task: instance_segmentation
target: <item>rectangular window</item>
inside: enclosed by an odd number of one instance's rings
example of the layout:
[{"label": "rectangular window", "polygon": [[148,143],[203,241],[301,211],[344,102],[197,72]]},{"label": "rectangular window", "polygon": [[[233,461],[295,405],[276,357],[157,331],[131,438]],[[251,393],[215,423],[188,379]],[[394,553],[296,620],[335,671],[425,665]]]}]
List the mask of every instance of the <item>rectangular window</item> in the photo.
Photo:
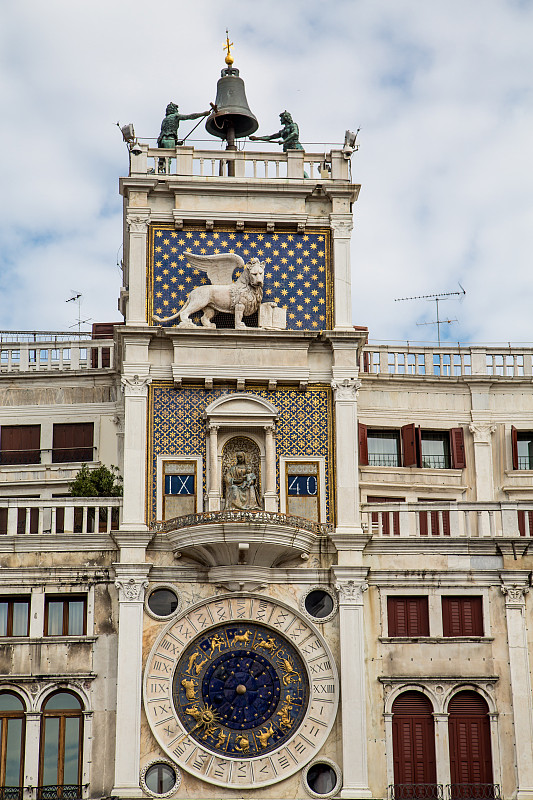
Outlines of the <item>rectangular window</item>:
[{"label": "rectangular window", "polygon": [[197,509],[196,496],[196,461],[165,461],[163,468],[163,520],[196,513]]},{"label": "rectangular window", "polygon": [[513,462],[513,469],[522,470],[533,470],[533,431],[519,431],[513,427],[512,432]]},{"label": "rectangular window", "polygon": [[286,504],[287,514],[320,522],[320,479],[318,462],[286,462]]},{"label": "rectangular window", "polygon": [[398,430],[380,430],[368,429],[367,434],[368,460],[368,464],[372,466],[400,466],[400,436]]},{"label": "rectangular window", "polygon": [[45,615],[44,636],[73,636],[86,634],[86,596],[60,596],[50,595],[46,597],[45,606]]},{"label": "rectangular window", "polygon": [[40,463],[40,425],[24,425],[8,426],[2,425],[0,431],[0,444],[1,448],[0,457],[2,465],[32,464],[36,464]]},{"label": "rectangular window", "polygon": [[483,636],[482,596],[442,596],[443,635],[446,637],[463,636]]},{"label": "rectangular window", "polygon": [[10,598],[4,597],[0,597],[0,637],[23,636],[29,636],[29,613],[30,603],[29,598],[16,596]]},{"label": "rectangular window", "polygon": [[450,456],[450,437],[448,432],[443,432],[427,431],[421,430],[421,467],[427,468],[449,469],[451,465]]},{"label": "rectangular window", "polygon": [[408,637],[429,636],[429,623],[428,600],[427,596],[388,596],[387,601],[388,631],[388,635],[392,637],[397,636]]},{"label": "rectangular window", "polygon": [[77,462],[87,462],[93,461],[94,423],[76,423],[54,424],[53,429],[53,442],[52,463]]}]

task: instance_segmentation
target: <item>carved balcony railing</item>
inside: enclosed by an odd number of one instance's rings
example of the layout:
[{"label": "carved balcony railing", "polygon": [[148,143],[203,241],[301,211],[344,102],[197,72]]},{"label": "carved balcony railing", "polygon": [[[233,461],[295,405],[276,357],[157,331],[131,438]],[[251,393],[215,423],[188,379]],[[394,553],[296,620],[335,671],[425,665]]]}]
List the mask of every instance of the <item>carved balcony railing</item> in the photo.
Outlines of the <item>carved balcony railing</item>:
[{"label": "carved balcony railing", "polygon": [[446,792],[447,800],[501,800],[500,785],[489,783],[456,783],[446,785]]},{"label": "carved balcony railing", "polygon": [[295,150],[284,152],[244,150],[235,151],[205,150],[182,145],[172,149],[159,149],[140,143],[139,152],[130,154],[130,175],[155,175],[181,177],[193,177],[215,179],[230,177],[258,180],[262,179],[338,180],[349,181],[349,163],[340,150],[326,153],[309,153],[302,150]]},{"label": "carved balcony railing", "polygon": [[229,510],[225,511],[216,511],[185,515],[161,522],[155,523],[154,530],[164,532],[204,525],[236,523],[244,523],[256,525],[269,525],[289,527],[307,531],[324,536],[333,531],[333,524],[327,523],[319,523],[303,518],[278,513],[262,511]]},{"label": "carved balcony railing", "polygon": [[374,537],[387,538],[406,537],[432,538],[436,537],[447,538],[481,538],[485,537],[516,538],[520,537],[529,538],[533,536],[533,501],[521,501],[519,502],[495,502],[491,503],[457,502],[383,503],[367,504],[361,505],[363,529]]},{"label": "carved balcony railing", "polygon": [[491,346],[476,345],[466,346],[449,346],[435,347],[409,343],[404,345],[387,344],[379,345],[370,344],[365,347],[361,357],[360,369],[362,374],[369,374],[379,376],[413,376],[431,378],[453,378],[463,376],[479,375],[498,376],[508,378],[521,378],[533,375],[533,347]]},{"label": "carved balcony railing", "polygon": [[82,335],[74,337],[72,333],[48,332],[17,332],[1,331],[0,336],[0,374],[6,373],[61,372],[79,370],[114,369],[114,344],[112,339],[92,339],[90,335],[86,338]]},{"label": "carved balcony railing", "polygon": [[71,497],[51,500],[35,499],[14,499],[0,498],[0,535],[38,535],[107,533],[118,529],[122,504],[122,497],[78,498]]},{"label": "carved balcony railing", "polygon": [[405,784],[390,784],[388,788],[389,800],[442,800],[443,796],[443,788],[442,784],[409,783]]}]

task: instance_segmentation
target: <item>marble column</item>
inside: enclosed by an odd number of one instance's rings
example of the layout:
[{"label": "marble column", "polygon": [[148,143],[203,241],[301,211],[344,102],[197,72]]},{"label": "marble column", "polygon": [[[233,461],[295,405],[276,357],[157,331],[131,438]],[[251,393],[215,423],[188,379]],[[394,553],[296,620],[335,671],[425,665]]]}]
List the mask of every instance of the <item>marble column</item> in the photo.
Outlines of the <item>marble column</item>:
[{"label": "marble column", "polygon": [[529,588],[524,582],[524,576],[520,575],[516,582],[504,582],[510,578],[502,575],[503,584],[501,588],[505,598],[509,653],[509,659],[516,755],[516,762],[518,782],[516,800],[533,800],[533,713],[531,677],[528,652],[526,610],[526,598]]},{"label": "marble column", "polygon": [[209,425],[209,480],[208,497],[209,511],[220,511],[221,497],[218,464],[218,434],[219,426],[215,425]]},{"label": "marble column", "polygon": [[351,281],[350,245],[353,226],[351,214],[337,215],[329,222],[332,231],[333,245],[334,282],[334,329],[350,330],[353,334],[352,313]]},{"label": "marble column", "polygon": [[145,589],[148,584],[149,564],[124,564],[114,564],[116,578],[115,585],[119,593],[119,636],[118,640],[116,733],[115,756],[115,780],[112,794],[121,798],[143,797],[139,786],[140,752],[141,701],[142,691],[142,655],[143,609]]},{"label": "marble column", "polygon": [[434,719],[435,733],[436,777],[437,783],[446,786],[451,783],[449,741],[448,724],[449,714],[436,712],[432,715]]},{"label": "marble column", "polygon": [[372,796],[368,785],[366,704],[367,700],[365,666],[364,622],[363,615],[363,596],[368,587],[364,579],[368,569],[333,568],[339,600],[339,616],[340,628],[342,729],[343,767],[343,788],[340,795],[343,798],[368,798]]},{"label": "marble column", "polygon": [[358,462],[357,393],[361,383],[354,377],[331,381],[334,395],[336,464],[337,482],[336,504],[337,514],[337,532],[356,533],[362,533],[360,514],[358,476]]},{"label": "marble column", "polygon": [[[24,764],[24,787],[37,787],[39,782],[39,765],[40,735],[41,713],[31,711],[25,714],[25,741]],[[33,790],[26,789],[24,796],[26,800],[34,796]]]},{"label": "marble column", "polygon": [[128,287],[127,324],[134,325],[147,325],[146,314],[146,273],[147,265],[146,260],[148,227],[150,220],[150,208],[142,208],[128,209],[126,220],[129,233],[127,257],[127,274],[126,278]]},{"label": "marble column", "polygon": [[[475,460],[476,501],[481,502],[492,502],[494,497],[493,461],[492,454],[492,434],[496,429],[494,425],[483,422],[469,424],[469,429],[473,436]],[[478,536],[490,536],[489,514],[478,514]]]},{"label": "marble column", "polygon": [[146,511],[145,504],[146,482],[146,434],[148,387],[151,382],[151,377],[145,376],[141,377],[136,374],[132,376],[123,376],[122,384],[125,401],[124,420],[124,486],[122,519],[120,529],[136,531],[146,530]]},{"label": "marble column", "polygon": [[276,488],[276,450],[275,429],[275,425],[264,426],[265,436],[265,457],[266,465],[265,488],[264,495],[265,511],[274,512],[278,512],[278,498]]}]

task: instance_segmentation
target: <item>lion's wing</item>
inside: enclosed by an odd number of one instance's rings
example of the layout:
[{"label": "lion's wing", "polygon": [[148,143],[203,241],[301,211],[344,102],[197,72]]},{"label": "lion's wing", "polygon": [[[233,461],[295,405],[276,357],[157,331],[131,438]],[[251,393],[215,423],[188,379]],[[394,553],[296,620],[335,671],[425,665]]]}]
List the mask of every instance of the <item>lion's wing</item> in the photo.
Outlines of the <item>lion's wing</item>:
[{"label": "lion's wing", "polygon": [[245,263],[241,256],[235,253],[228,253],[209,255],[201,255],[186,253],[186,258],[190,265],[207,273],[209,279],[213,285],[227,285],[232,283],[232,276],[235,269],[244,267]]}]

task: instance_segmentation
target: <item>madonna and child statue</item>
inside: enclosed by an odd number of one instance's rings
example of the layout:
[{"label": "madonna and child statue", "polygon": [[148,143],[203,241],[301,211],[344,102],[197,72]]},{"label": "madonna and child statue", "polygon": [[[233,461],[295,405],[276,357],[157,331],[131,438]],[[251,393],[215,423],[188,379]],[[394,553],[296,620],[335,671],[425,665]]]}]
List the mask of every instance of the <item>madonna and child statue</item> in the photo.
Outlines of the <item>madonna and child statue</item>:
[{"label": "madonna and child statue", "polygon": [[245,453],[239,450],[236,454],[236,463],[232,466],[228,468],[224,476],[225,488],[225,510],[237,509],[238,510],[260,510],[261,506],[259,502],[257,487],[257,476],[247,463]]}]

